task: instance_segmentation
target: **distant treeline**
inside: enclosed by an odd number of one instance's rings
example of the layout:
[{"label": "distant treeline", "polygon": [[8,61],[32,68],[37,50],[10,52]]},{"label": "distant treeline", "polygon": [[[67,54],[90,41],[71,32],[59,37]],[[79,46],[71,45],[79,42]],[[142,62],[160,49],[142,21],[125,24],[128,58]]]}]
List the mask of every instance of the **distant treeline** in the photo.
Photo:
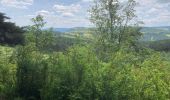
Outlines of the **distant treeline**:
[{"label": "distant treeline", "polygon": [[145,46],[157,51],[163,51],[167,52],[170,51],[170,39],[166,39],[166,40],[152,41],[147,42],[143,42],[143,43]]}]

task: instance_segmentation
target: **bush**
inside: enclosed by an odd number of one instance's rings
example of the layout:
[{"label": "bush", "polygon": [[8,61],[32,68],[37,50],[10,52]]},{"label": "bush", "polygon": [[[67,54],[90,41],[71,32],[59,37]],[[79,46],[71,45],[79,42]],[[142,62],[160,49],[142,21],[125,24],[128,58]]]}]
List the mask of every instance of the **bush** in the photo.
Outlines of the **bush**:
[{"label": "bush", "polygon": [[117,53],[114,53],[113,60],[107,63],[98,60],[94,52],[88,47],[84,47],[76,46],[71,48],[65,53],[55,53],[50,56],[48,60],[48,64],[49,68],[48,76],[46,86],[43,91],[45,91],[43,96],[45,100],[66,100],[64,99],[73,100],[84,100],[91,99],[96,100],[94,99],[101,100],[145,100],[143,99],[150,100],[154,100],[156,99],[161,100],[165,100],[169,98],[169,85],[170,87],[169,80],[169,68],[166,62],[161,59],[159,53],[152,55],[148,58],[141,62],[133,53],[126,53],[122,51],[118,51]]}]

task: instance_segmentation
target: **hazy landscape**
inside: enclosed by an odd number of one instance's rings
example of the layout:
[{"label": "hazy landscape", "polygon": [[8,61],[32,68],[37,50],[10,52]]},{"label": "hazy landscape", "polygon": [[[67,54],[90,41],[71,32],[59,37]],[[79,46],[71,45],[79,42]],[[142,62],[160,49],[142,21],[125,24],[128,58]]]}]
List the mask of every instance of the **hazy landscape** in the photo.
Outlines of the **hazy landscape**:
[{"label": "hazy landscape", "polygon": [[170,0],[85,0],[48,0],[0,0],[0,100],[170,100],[170,5]]},{"label": "hazy landscape", "polygon": [[[142,27],[141,31],[143,34],[143,36],[141,38],[142,41],[154,41],[161,40],[170,39],[170,26],[162,26],[160,27]],[[74,28],[54,28],[54,31],[57,32],[65,33],[74,32],[85,33],[90,30],[92,30],[92,28],[82,27],[76,27]]]}]

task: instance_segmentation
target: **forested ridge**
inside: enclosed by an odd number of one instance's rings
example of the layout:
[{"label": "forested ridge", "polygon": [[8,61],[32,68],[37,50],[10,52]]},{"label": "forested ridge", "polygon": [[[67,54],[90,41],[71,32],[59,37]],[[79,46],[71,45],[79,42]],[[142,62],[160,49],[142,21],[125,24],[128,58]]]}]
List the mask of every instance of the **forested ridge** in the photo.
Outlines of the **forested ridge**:
[{"label": "forested ridge", "polygon": [[[126,4],[122,4],[117,0],[99,0],[94,3],[90,10],[90,20],[95,25],[95,29],[93,30],[93,34],[87,33],[90,34],[88,38],[78,33],[68,36],[56,35],[52,29],[44,30],[46,23],[41,15],[39,15],[31,19],[33,25],[21,28],[12,23],[3,21],[6,17],[4,13],[0,14],[0,36],[5,36],[0,38],[0,42],[2,45],[0,47],[0,100],[170,100],[170,59],[168,55],[169,49],[165,52],[161,52],[165,50],[160,49],[162,45],[160,44],[154,45],[160,50],[154,49],[153,43],[144,45],[139,41],[143,34],[140,31],[140,21],[136,21],[137,17],[136,17],[134,8],[137,3],[133,0],[129,0]],[[5,26],[11,25],[8,30],[4,29],[2,23],[6,23]],[[15,28],[15,30],[11,29]]]}]

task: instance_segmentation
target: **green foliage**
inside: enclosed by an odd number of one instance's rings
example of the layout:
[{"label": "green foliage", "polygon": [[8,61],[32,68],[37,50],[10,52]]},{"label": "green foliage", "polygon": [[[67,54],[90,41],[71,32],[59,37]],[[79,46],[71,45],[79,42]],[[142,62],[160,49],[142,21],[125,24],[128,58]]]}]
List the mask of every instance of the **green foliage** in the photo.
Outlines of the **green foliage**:
[{"label": "green foliage", "polygon": [[135,12],[134,8],[136,4],[137,3],[133,0],[128,0],[128,2],[124,4],[123,4],[118,0],[96,0],[93,5],[91,11],[90,9],[91,15],[91,21],[96,25],[97,29],[97,33],[98,41],[99,41],[101,45],[105,45],[105,48],[108,44],[109,48],[111,46],[119,46],[119,47],[126,42],[130,43],[129,41],[132,37],[136,38],[131,40],[133,40],[137,39],[137,37],[141,35],[139,31],[139,30],[134,31],[132,27],[128,27],[131,26],[136,26],[136,23],[132,23],[132,22],[136,16],[135,17],[134,10]]},{"label": "green foliage", "polygon": [[48,72],[48,76],[46,86],[43,91],[45,91],[43,96],[45,100],[66,100],[64,99],[73,100],[88,100],[86,99],[100,100],[145,100],[143,99],[150,100],[163,100],[169,98],[169,74],[169,66],[166,62],[161,59],[159,54],[152,55],[148,58],[143,61],[136,57],[135,59],[135,54],[122,51],[118,51],[118,52],[114,54],[113,58],[110,62],[106,63],[99,61],[96,56],[92,49],[93,48],[76,46],[71,48],[65,53],[55,53],[48,57]]},{"label": "green foliage", "polygon": [[33,31],[31,30],[30,30],[26,33],[25,38],[25,43],[26,45],[31,44],[35,46],[36,46],[36,41],[38,41],[38,45],[37,45],[39,49],[39,50],[44,51],[49,51],[54,48],[56,47],[54,47],[55,45],[54,41],[56,38],[54,36],[53,32],[51,31],[53,30],[49,30],[43,31],[41,29],[41,34],[39,34],[38,38],[40,39],[36,40],[36,37]]},{"label": "green foliage", "polygon": [[[141,57],[132,52],[131,53],[123,50],[118,51],[112,54],[112,59],[107,63],[103,62],[99,60],[94,52],[93,48],[89,46],[74,46],[68,49],[65,53],[59,52],[54,52],[47,54],[42,53],[37,51],[37,47],[30,45],[18,47],[16,54],[17,69],[17,83],[15,81],[11,83],[14,87],[10,88],[14,94],[15,84],[16,83],[16,87],[18,95],[26,99],[31,99],[52,100],[85,100],[89,99],[98,100],[153,100],[165,100],[169,98],[170,87],[169,76],[170,66],[167,62],[162,59],[159,53],[151,54],[150,53],[150,57],[141,60]],[[7,81],[5,83],[1,83],[1,89],[3,89],[1,96],[6,95],[10,93],[8,87],[10,85],[10,80],[13,80],[9,73],[10,69],[15,67],[8,65],[9,67],[0,68],[6,72],[1,76],[6,76]],[[13,73],[13,76],[15,73],[15,69]]]},{"label": "green foliage", "polygon": [[45,37],[44,36],[42,32],[42,28],[44,27],[45,23],[43,19],[43,16],[39,15],[34,18],[32,18],[32,21],[34,25],[32,25],[30,31],[32,32],[35,39],[35,44],[37,48],[41,48],[42,45],[41,44],[42,41],[44,41],[44,38],[41,37]]},{"label": "green foliage", "polygon": [[170,51],[170,39],[166,39],[168,40],[162,40],[150,42],[146,42],[145,44],[149,46],[148,47],[157,51],[163,51],[167,52]]},{"label": "green foliage", "polygon": [[17,81],[17,89],[18,95],[27,99],[31,98],[38,99],[40,98],[40,90],[43,86],[44,80],[44,71],[43,71],[46,66],[47,65],[43,62],[45,61],[44,55],[37,51],[37,48],[32,46],[33,45],[26,45],[28,46],[19,47],[17,50],[17,56],[16,54],[17,62],[17,75],[16,73]]},{"label": "green foliage", "polygon": [[14,97],[15,93],[14,90],[15,92],[15,88],[16,78],[15,76],[16,72],[16,64],[11,61],[12,58],[11,57],[13,50],[13,49],[8,47],[4,47],[0,46],[0,98],[4,99],[8,99],[8,98],[10,99]]},{"label": "green foliage", "polygon": [[23,29],[15,25],[15,24],[11,22],[6,22],[5,20],[10,18],[8,17],[6,17],[4,13],[0,13],[0,43],[3,44],[7,44],[11,45],[22,44],[24,40],[24,39],[23,35],[24,31]]},{"label": "green foliage", "polygon": [[[93,44],[87,45],[87,43],[82,43],[80,35],[76,37],[77,42],[70,45],[72,46],[67,46],[64,51],[60,51],[51,50],[51,47],[54,46],[54,35],[52,31],[43,31],[42,28],[45,24],[42,15],[32,19],[34,25],[28,28],[27,33],[25,36],[25,44],[12,49],[8,47],[0,47],[0,99],[3,100],[170,100],[170,64],[167,58],[162,56],[160,53],[144,48],[139,47],[136,42],[140,34],[138,28],[130,27],[125,24],[126,29],[118,29],[124,26],[119,26],[117,31],[114,30],[110,31],[110,29],[114,28],[119,22],[113,23],[112,18],[116,16],[116,21],[120,21],[120,24],[127,20],[121,20],[122,17],[117,15],[117,11],[120,5],[116,4],[111,4],[109,3],[114,3],[113,0],[99,0],[102,6],[94,10],[94,14],[97,19],[96,23],[100,22],[100,17],[102,17],[102,22],[106,20],[111,22],[105,22],[106,27],[99,27],[103,30],[97,30],[101,33],[100,36],[104,41],[98,42],[98,45]],[[128,5],[126,5],[122,12],[131,19],[134,17],[133,10],[135,2],[133,0],[129,0]],[[105,16],[99,16],[103,10],[108,10],[111,14],[110,20]],[[61,43],[62,39],[57,41]]]},{"label": "green foliage", "polygon": [[138,46],[137,42],[140,36],[142,35],[140,31],[140,28],[138,27],[139,23],[140,22],[136,21],[135,9],[136,3],[134,0],[129,0],[125,3],[123,3],[119,0],[95,0],[93,5],[90,11],[91,17],[90,16],[91,21],[96,27],[96,36],[95,36],[97,39],[96,44],[97,52],[101,60],[107,61],[111,58],[110,53],[118,51],[123,47],[129,48],[129,51],[131,51],[131,48],[140,49],[136,47]]},{"label": "green foliage", "polygon": [[[84,83],[86,79],[85,80],[86,76],[88,79],[89,75],[88,74],[92,74],[94,69],[98,69],[97,68],[98,63],[94,55],[89,49],[85,47],[76,46],[71,48],[65,53],[67,54],[60,53],[56,53],[49,57],[50,67],[48,68],[52,68],[49,74],[49,84],[47,88],[48,90],[46,93],[47,96],[45,100],[48,99],[53,100],[58,99],[56,100],[75,99],[81,99],[82,97],[83,96],[79,93],[83,93],[82,89],[81,88]],[[90,73],[89,72],[90,70]]]},{"label": "green foliage", "polygon": [[53,40],[53,36],[51,31],[42,31],[41,29],[44,25],[43,19],[42,16],[37,16],[37,17],[32,19],[34,23],[34,25],[30,27],[27,34],[26,35],[26,41],[25,46],[20,46],[16,51],[16,55],[17,61],[16,59],[17,65],[17,75],[16,73],[17,81],[16,85],[18,96],[22,97],[27,100],[28,99],[40,99],[41,89],[45,86],[43,86],[45,82],[46,76],[45,71],[46,73],[46,67],[47,67],[45,62],[45,55],[41,53],[43,53],[45,51],[51,51],[47,49],[51,44]]}]

